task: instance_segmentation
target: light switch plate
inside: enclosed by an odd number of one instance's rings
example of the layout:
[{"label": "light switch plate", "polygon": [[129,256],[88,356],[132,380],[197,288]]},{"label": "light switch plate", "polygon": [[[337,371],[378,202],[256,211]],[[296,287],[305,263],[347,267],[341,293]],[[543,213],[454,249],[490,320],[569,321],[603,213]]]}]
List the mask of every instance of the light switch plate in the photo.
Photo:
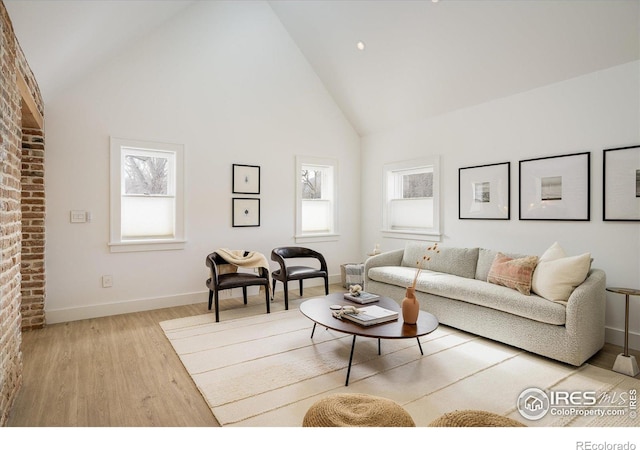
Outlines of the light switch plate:
[{"label": "light switch plate", "polygon": [[70,222],[73,223],[84,223],[87,221],[86,212],[87,211],[72,210],[70,213]]}]

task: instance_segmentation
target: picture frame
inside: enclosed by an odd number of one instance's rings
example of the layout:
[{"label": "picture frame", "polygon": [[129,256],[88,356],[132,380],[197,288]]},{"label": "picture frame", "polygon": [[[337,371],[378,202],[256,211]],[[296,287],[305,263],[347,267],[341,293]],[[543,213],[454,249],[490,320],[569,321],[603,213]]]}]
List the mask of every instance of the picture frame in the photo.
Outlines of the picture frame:
[{"label": "picture frame", "polygon": [[458,181],[458,191],[459,219],[510,220],[510,162],[497,163],[459,168]]},{"label": "picture frame", "polygon": [[260,227],[260,199],[254,198],[232,198],[232,227]]},{"label": "picture frame", "polygon": [[551,220],[574,221],[590,221],[590,184],[591,156],[590,152],[577,153],[523,160],[519,161],[519,220]]},{"label": "picture frame", "polygon": [[603,221],[626,221],[633,222],[640,221],[640,145],[615,148],[603,150]]},{"label": "picture frame", "polygon": [[232,173],[232,194],[260,194],[260,166],[237,164],[233,164]]}]

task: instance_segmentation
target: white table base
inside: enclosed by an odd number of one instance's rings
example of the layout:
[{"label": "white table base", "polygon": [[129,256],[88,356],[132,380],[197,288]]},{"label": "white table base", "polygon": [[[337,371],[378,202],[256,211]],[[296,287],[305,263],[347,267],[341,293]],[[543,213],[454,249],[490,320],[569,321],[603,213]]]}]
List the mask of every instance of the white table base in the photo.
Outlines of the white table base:
[{"label": "white table base", "polygon": [[635,356],[631,355],[626,357],[623,352],[617,356],[612,370],[629,376],[634,377],[640,372]]}]

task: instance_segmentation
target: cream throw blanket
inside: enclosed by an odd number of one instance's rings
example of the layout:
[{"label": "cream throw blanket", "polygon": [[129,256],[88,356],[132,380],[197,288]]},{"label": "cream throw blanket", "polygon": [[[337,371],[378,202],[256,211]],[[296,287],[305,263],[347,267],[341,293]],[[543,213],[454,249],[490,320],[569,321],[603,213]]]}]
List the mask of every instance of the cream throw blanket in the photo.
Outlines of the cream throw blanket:
[{"label": "cream throw blanket", "polygon": [[267,271],[268,277],[268,287],[270,296],[271,298],[271,285],[272,281],[270,268],[266,257],[261,253],[253,251],[248,252],[246,256],[244,255],[245,251],[241,250],[232,250],[225,248],[215,250],[217,254],[230,264],[228,267],[221,271],[221,273],[236,273],[238,267],[263,269]]}]

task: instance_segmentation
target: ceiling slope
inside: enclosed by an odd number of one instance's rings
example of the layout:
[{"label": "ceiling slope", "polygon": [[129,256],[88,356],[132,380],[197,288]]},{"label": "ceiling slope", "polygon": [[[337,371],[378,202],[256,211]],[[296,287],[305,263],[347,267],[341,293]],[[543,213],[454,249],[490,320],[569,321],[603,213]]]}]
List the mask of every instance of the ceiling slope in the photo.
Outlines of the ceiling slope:
[{"label": "ceiling slope", "polygon": [[[286,1],[272,0],[270,4],[339,105],[361,135],[396,126],[404,122],[437,115],[635,60],[640,59],[640,2],[635,0],[501,1],[484,1],[440,0],[437,4],[430,1]],[[356,48],[358,40],[366,44],[364,52]]]},{"label": "ceiling slope", "polygon": [[165,0],[161,1],[139,0],[118,1],[38,0],[3,0],[8,11],[18,40],[36,77],[45,102],[62,90],[73,84],[111,58],[120,50],[146,35],[183,10],[191,5],[194,1]]},{"label": "ceiling slope", "polygon": [[[361,135],[392,128],[404,123],[438,115],[628,62],[640,59],[640,0],[560,0],[538,1],[516,0],[457,0],[365,1],[272,0],[269,4],[346,116]],[[102,64],[126,46],[143,37],[191,5],[195,1],[126,1],[104,0],[82,1],[4,0],[20,43],[39,82],[45,102]],[[367,44],[364,52],[355,48],[358,40]]]}]

